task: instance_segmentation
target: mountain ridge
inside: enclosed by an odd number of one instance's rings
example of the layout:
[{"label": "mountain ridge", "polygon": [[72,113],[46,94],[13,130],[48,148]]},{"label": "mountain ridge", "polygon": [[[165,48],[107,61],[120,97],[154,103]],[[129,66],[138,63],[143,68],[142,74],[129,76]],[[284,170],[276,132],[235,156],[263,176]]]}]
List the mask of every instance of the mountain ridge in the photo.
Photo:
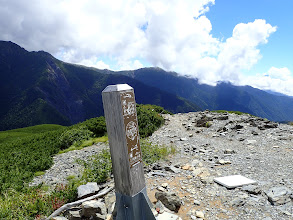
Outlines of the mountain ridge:
[{"label": "mountain ridge", "polygon": [[200,84],[197,79],[181,76],[173,72],[167,72],[159,68],[144,68],[136,70],[116,72],[116,74],[123,74],[131,77],[145,83],[145,84],[153,86],[180,96],[196,104],[203,109],[216,110],[221,110],[240,111],[248,113],[275,121],[293,121],[293,97],[284,95],[274,94],[249,86],[236,86],[226,82],[220,82],[215,86],[211,86],[204,84]]},{"label": "mountain ridge", "polygon": [[244,112],[274,121],[293,121],[293,97],[272,94],[249,86],[236,86],[226,82],[221,82],[214,86],[199,83],[197,79],[179,75],[175,72],[167,72],[157,67],[143,68],[137,70],[113,71],[105,69],[104,70],[63,62],[55,58],[50,54],[44,51],[30,52],[12,42],[0,41],[0,118],[0,130],[4,130],[46,123],[69,125],[94,117],[103,115],[101,92],[106,86],[112,84],[127,83],[135,89],[137,103],[159,105],[174,113],[204,110],[227,110]]},{"label": "mountain ridge", "polygon": [[198,106],[176,95],[146,85],[135,79],[122,75],[105,74],[96,69],[66,63],[56,59],[50,54],[44,51],[34,52],[29,52],[17,45],[11,42],[0,41],[0,78],[1,76],[0,101],[1,106],[0,113],[0,130],[4,130],[29,126],[39,124],[50,123],[55,124],[68,125],[83,121],[86,119],[103,115],[103,111],[101,93],[104,88],[110,84],[127,83],[133,87],[135,91],[137,103],[152,104],[160,105],[172,112],[184,112],[201,110]]}]

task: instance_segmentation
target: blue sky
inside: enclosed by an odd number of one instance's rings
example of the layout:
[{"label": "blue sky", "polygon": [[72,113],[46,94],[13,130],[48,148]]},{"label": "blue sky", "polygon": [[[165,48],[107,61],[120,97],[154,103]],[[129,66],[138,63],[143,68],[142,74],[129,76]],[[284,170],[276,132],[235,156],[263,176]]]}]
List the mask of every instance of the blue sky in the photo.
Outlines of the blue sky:
[{"label": "blue sky", "polygon": [[293,7],[293,1],[289,0],[239,0],[235,1],[227,0],[217,0],[214,6],[210,7],[210,11],[206,15],[210,20],[213,26],[211,33],[216,37],[225,39],[231,36],[234,27],[239,23],[245,23],[250,22],[256,19],[264,19],[273,26],[277,26],[277,31],[271,35],[267,44],[259,46],[263,57],[249,72],[252,74],[263,72],[269,69],[273,65],[279,67],[288,67],[293,72],[293,45],[292,41],[293,37],[293,15],[292,11]]},{"label": "blue sky", "polygon": [[293,16],[291,12],[293,8],[293,1],[288,0],[152,0],[43,0],[0,0],[0,40],[12,41],[30,51],[43,50],[49,52],[62,61],[105,69],[120,70],[135,69],[151,66],[159,67],[169,71],[173,71],[199,79],[199,82],[215,86],[219,81],[229,81],[236,85],[248,85],[265,90],[271,90],[293,96],[293,27]]}]

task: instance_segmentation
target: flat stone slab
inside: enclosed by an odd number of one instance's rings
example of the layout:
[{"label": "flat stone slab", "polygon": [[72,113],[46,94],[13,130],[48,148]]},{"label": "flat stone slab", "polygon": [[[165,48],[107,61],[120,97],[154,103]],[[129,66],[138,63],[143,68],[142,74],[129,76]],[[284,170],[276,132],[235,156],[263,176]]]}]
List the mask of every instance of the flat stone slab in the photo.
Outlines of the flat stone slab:
[{"label": "flat stone slab", "polygon": [[214,181],[219,184],[225,186],[227,188],[235,188],[241,186],[252,184],[258,183],[257,182],[251,179],[249,179],[241,175],[230,175],[232,176],[227,176],[214,178]]}]

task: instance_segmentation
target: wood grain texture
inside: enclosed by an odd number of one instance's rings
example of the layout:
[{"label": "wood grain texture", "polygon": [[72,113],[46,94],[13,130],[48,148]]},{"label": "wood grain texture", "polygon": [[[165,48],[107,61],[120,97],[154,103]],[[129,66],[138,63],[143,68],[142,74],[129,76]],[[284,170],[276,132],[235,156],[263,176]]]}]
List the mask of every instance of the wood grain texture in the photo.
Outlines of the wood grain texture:
[{"label": "wood grain texture", "polygon": [[134,96],[133,89],[129,90],[120,90],[113,91],[106,88],[102,93],[103,102],[108,135],[112,162],[115,185],[115,191],[125,195],[132,196],[136,194],[142,190],[145,186],[145,182],[143,170],[143,164],[139,163],[131,168],[129,161],[129,157],[125,127],[124,121],[122,104],[121,99],[121,92],[132,92]]}]

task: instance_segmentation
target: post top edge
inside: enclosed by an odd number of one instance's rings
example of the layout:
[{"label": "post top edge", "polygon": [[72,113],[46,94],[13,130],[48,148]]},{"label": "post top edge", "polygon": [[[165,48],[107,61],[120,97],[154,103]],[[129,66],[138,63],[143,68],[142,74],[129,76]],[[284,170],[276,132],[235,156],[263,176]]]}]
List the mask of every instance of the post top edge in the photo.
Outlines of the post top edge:
[{"label": "post top edge", "polygon": [[109,85],[102,91],[103,93],[106,92],[123,91],[126,90],[132,90],[133,88],[127,84],[118,84],[114,85]]}]

